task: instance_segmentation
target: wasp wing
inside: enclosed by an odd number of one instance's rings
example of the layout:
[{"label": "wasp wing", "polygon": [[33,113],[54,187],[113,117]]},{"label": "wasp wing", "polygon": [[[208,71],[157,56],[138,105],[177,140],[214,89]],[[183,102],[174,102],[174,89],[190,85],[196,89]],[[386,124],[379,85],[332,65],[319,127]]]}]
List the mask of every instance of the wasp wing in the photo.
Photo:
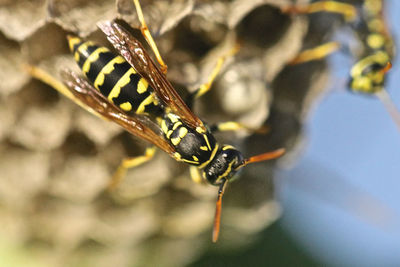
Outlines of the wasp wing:
[{"label": "wasp wing", "polygon": [[114,47],[140,75],[148,81],[150,85],[155,91],[157,95],[176,115],[180,116],[182,120],[194,129],[198,127],[205,129],[201,120],[190,110],[159,68],[150,57],[139,41],[124,28],[114,21],[106,21],[98,23],[98,27],[106,34],[107,38]]},{"label": "wasp wing", "polygon": [[172,156],[176,150],[160,135],[155,132],[143,122],[140,118],[135,115],[128,115],[115,105],[110,102],[98,91],[84,79],[80,77],[75,73],[65,69],[62,73],[63,78],[69,90],[79,102],[85,106],[90,111],[98,115],[101,117],[115,122],[121,126],[130,133],[147,141],[155,145]]}]

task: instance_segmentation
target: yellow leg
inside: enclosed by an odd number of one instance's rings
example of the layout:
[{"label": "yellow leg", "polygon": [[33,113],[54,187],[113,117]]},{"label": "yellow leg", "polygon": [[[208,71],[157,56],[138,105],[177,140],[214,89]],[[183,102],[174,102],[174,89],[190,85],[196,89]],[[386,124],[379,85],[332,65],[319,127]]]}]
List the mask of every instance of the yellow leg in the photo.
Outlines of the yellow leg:
[{"label": "yellow leg", "polygon": [[161,67],[162,72],[166,75],[168,67],[167,66],[163,60],[160,54],[156,44],[148,28],[144,18],[141,6],[139,0],[133,0],[138,16],[138,18],[141,24],[141,31],[146,40],[152,49],[155,55],[157,60]]},{"label": "yellow leg", "polygon": [[200,184],[205,184],[207,183],[205,179],[201,176],[200,171],[197,167],[193,166],[190,166],[190,175],[193,182]]},{"label": "yellow leg", "polygon": [[335,1],[320,1],[305,5],[291,5],[281,8],[282,13],[299,14],[307,14],[321,12],[326,12],[335,13],[343,15],[346,21],[354,21],[357,15],[357,10],[353,5],[339,2]]},{"label": "yellow leg", "polygon": [[223,122],[215,124],[209,127],[212,132],[225,131],[231,131],[246,130],[254,133],[263,134],[267,133],[269,130],[268,126],[262,126],[259,128],[255,128],[244,125],[238,122],[230,121],[226,121],[228,122]]},{"label": "yellow leg", "polygon": [[24,64],[25,65],[22,65],[23,70],[27,72],[29,75],[38,80],[39,80],[52,87],[65,96],[69,98],[75,102],[77,102],[77,101],[73,94],[71,93],[66,85],[50,74],[42,69],[36,66]]},{"label": "yellow leg", "polygon": [[232,56],[236,54],[239,50],[241,45],[237,42],[233,48],[231,49],[225,54],[218,58],[217,62],[206,83],[202,84],[199,88],[191,94],[191,99],[196,99],[200,97],[209,91],[214,81],[221,69],[223,65],[227,58]]},{"label": "yellow leg", "polygon": [[336,42],[329,42],[318,46],[317,47],[302,51],[302,52],[289,62],[290,65],[294,65],[303,63],[315,60],[319,60],[324,58],[330,54],[336,51],[340,48],[340,44]]},{"label": "yellow leg", "polygon": [[74,96],[66,85],[58,79],[39,67],[25,64],[23,65],[22,66],[23,70],[27,72],[29,75],[36,79],[41,81],[50,86],[80,106],[84,109],[88,111],[92,114],[95,115],[100,118],[104,119],[104,118],[84,104],[78,99]]},{"label": "yellow leg", "polygon": [[109,190],[113,190],[118,186],[125,176],[128,169],[131,168],[138,166],[152,159],[156,151],[156,147],[150,147],[148,148],[147,148],[144,155],[140,156],[123,159],[119,166],[115,172],[110,183],[108,187]]}]

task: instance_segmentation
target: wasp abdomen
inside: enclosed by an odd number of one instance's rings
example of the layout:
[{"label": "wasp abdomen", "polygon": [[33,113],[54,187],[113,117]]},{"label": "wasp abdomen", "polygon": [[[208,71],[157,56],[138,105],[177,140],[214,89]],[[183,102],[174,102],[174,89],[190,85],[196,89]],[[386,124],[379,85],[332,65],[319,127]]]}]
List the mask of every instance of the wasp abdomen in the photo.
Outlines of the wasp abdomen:
[{"label": "wasp abdomen", "polygon": [[74,54],[75,59],[88,79],[94,86],[97,89],[113,103],[128,112],[132,111],[139,114],[143,113],[157,116],[161,114],[163,109],[159,104],[154,94],[154,90],[148,85],[147,81],[136,72],[123,57],[114,54],[107,47],[98,46],[91,42],[86,42],[76,37],[69,37],[69,45],[71,50]]}]

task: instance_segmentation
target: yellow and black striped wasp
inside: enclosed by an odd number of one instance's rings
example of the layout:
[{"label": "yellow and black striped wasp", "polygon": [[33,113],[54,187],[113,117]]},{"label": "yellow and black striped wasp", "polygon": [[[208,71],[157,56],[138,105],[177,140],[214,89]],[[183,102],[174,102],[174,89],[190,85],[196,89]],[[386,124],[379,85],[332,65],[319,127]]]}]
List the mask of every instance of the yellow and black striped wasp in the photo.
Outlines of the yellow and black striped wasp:
[{"label": "yellow and black striped wasp", "polygon": [[[330,12],[343,15],[346,21],[349,22],[360,44],[356,57],[356,61],[351,68],[348,89],[352,92],[378,96],[399,128],[400,126],[400,114],[392,102],[389,95],[384,88],[386,73],[390,70],[392,66],[391,62],[394,56],[394,46],[392,38],[384,17],[384,0],[364,0],[358,11],[355,5],[334,1],[319,1],[303,6],[288,6],[282,9],[283,12],[290,13],[304,13],[309,14],[319,12]],[[292,62],[292,64],[297,64],[308,61],[321,58],[335,50],[338,45],[333,42],[313,49],[307,50],[299,54]]]},{"label": "yellow and black striped wasp", "polygon": [[[133,0],[141,23],[141,30],[156,56],[159,66],[154,62],[138,40],[131,33],[118,23],[114,21],[109,21],[98,23],[98,27],[103,31],[109,41],[120,54],[115,54],[107,48],[82,39],[76,36],[68,36],[68,43],[76,61],[87,78],[86,80],[70,70],[62,72],[63,82],[59,81],[39,68],[32,66],[27,68],[32,76],[49,84],[87,110],[102,118],[113,121],[121,126],[130,133],[149,142],[167,153],[176,160],[186,163],[198,169],[197,173],[191,170],[193,180],[219,186],[213,230],[213,242],[218,241],[220,222],[222,197],[228,183],[237,172],[247,164],[276,158],[284,154],[284,149],[280,149],[255,156],[245,159],[239,151],[231,145],[219,144],[212,134],[211,129],[220,130],[240,128],[240,124],[222,123],[215,127],[209,127],[191,111],[167,79],[165,74],[168,68],[162,59],[147,27],[144,19],[139,1]],[[144,156],[126,159],[122,161],[115,174],[111,186],[115,186],[124,175],[127,169],[138,165],[150,159],[155,152],[155,148],[148,148]],[[223,58],[220,58],[207,83],[202,86],[190,96],[190,100],[196,98],[208,91],[222,64]]]}]

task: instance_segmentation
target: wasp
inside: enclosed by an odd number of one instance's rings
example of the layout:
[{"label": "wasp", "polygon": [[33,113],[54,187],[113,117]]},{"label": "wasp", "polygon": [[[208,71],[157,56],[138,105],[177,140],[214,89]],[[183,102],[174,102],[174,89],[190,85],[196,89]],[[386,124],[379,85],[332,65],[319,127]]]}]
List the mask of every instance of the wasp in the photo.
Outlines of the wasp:
[{"label": "wasp", "polygon": [[351,77],[349,83],[349,87],[352,91],[369,94],[374,94],[383,90],[384,88],[385,75],[391,67],[391,61],[394,55],[394,47],[392,38],[385,22],[383,10],[383,0],[367,0],[362,4],[361,17],[362,18],[354,27],[357,35],[363,45],[363,51],[358,61],[353,66],[350,73]]},{"label": "wasp", "polygon": [[[123,176],[127,169],[136,166],[150,159],[155,152],[156,147],[164,151],[176,160],[191,165],[192,178],[197,182],[205,182],[219,187],[217,197],[212,238],[214,243],[218,240],[221,216],[222,197],[228,184],[239,170],[248,164],[273,159],[280,156],[285,152],[283,148],[248,158],[245,158],[239,150],[230,145],[218,143],[210,129],[223,130],[242,127],[237,123],[222,123],[215,127],[210,127],[197,117],[176,91],[166,77],[167,67],[161,56],[145,22],[139,1],[134,0],[143,35],[155,54],[158,64],[155,63],[139,41],[126,29],[119,23],[115,21],[99,22],[98,26],[119,54],[115,54],[107,48],[71,35],[67,37],[70,50],[86,78],[68,70],[62,72],[63,82],[58,80],[38,67],[29,66],[28,70],[32,76],[50,85],[90,112],[100,117],[117,123],[130,133],[156,146],[148,148],[143,156],[123,160],[114,175],[111,187],[115,186]],[[208,91],[225,58],[220,58],[208,82],[190,95],[190,99],[195,99]],[[197,170],[197,174],[192,169]]]},{"label": "wasp", "polygon": [[[358,93],[377,96],[382,102],[399,128],[400,126],[400,115],[384,88],[386,73],[390,70],[392,66],[391,62],[394,56],[394,45],[393,40],[385,20],[383,8],[384,4],[384,0],[365,0],[361,5],[358,11],[354,5],[333,1],[321,1],[302,6],[288,6],[282,9],[283,12],[292,13],[304,13],[329,12],[343,15],[352,28],[361,45],[361,52],[357,55],[355,63],[351,67],[348,84],[348,89],[353,92]],[[296,64],[315,59],[321,58],[335,50],[334,42],[301,52],[291,63]]]}]

